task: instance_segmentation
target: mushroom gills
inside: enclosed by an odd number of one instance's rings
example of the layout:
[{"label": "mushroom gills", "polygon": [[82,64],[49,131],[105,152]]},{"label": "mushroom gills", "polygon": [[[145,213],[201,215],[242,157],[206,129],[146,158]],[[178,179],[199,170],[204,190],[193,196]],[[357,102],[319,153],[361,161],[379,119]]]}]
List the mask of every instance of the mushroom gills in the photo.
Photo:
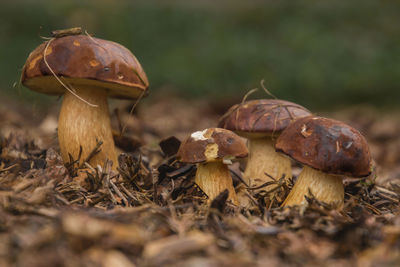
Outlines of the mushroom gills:
[{"label": "mushroom gills", "polygon": [[86,159],[97,145],[98,141],[104,142],[100,147],[101,151],[92,157],[89,163],[93,166],[103,165],[107,158],[113,162],[113,169],[116,169],[118,162],[111,130],[111,126],[108,107],[107,97],[107,93],[105,89],[81,86],[75,89],[75,93],[89,103],[96,105],[96,107],[90,106],[69,92],[65,92],[59,117],[58,134],[60,149],[64,162],[69,162],[69,153],[75,161],[79,156],[80,147],[82,146],[82,154],[80,158],[80,162]]},{"label": "mushroom gills", "polygon": [[304,196],[310,196],[309,190],[316,199],[323,202],[330,204],[337,208],[342,207],[344,202],[344,189],[343,185],[342,176],[329,174],[319,171],[305,165],[297,180],[294,186],[288,196],[281,206],[305,205],[307,202]]},{"label": "mushroom gills", "polygon": [[213,200],[217,196],[227,188],[229,192],[228,200],[231,200],[236,206],[238,203],[237,197],[234,189],[231,175],[227,165],[224,164],[220,161],[216,161],[212,162],[202,163],[198,164],[196,173],[195,182],[206,195],[208,196],[209,200]]},{"label": "mushroom gills", "polygon": [[[97,80],[93,79],[64,77],[63,75],[62,81],[68,85],[71,85],[74,89],[86,87],[87,88],[100,88],[106,90],[108,95],[106,96],[122,99],[137,99],[141,97],[145,92],[145,86],[138,84],[136,85],[142,90],[132,90],[131,86],[116,83]],[[58,95],[63,94],[67,91],[63,85],[52,75],[45,76],[41,76],[35,77],[25,81],[24,85],[38,92],[53,95]]]},{"label": "mushroom gills", "polygon": [[[290,159],[275,151],[274,145],[274,141],[271,136],[260,138],[255,138],[249,139],[249,156],[247,162],[246,168],[244,174],[244,178],[247,184],[253,187],[259,186],[267,182],[273,181],[266,173],[278,180],[284,176],[286,180],[292,177],[291,163]],[[264,190],[273,186],[267,186]]]}]

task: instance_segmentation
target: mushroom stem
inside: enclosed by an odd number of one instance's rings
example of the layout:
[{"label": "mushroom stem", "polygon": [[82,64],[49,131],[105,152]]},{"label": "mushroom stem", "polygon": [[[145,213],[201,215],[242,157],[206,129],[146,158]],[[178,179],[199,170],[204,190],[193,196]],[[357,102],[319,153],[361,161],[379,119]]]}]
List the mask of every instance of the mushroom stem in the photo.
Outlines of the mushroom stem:
[{"label": "mushroom stem", "polygon": [[99,140],[104,143],[100,146],[101,151],[92,157],[89,162],[93,167],[99,165],[103,166],[106,159],[113,161],[113,169],[116,169],[118,163],[111,128],[106,91],[102,89],[89,87],[81,88],[75,90],[78,95],[90,103],[97,105],[97,107],[92,107],[80,100],[69,92],[65,93],[59,117],[58,134],[61,154],[64,162],[69,162],[69,153],[75,160],[79,157],[80,145],[82,148],[82,154],[80,158],[81,163],[87,158],[96,146]]},{"label": "mushroom stem", "polygon": [[211,201],[216,197],[222,192],[227,188],[229,192],[228,200],[231,200],[236,206],[238,203],[237,197],[234,189],[231,175],[227,165],[222,163],[221,161],[217,161],[213,162],[202,163],[198,164],[196,173],[195,182],[200,188],[208,197]]},{"label": "mushroom stem", "polygon": [[288,196],[283,203],[282,206],[304,205],[306,202],[305,195],[310,196],[309,190],[316,199],[323,202],[333,205],[338,208],[342,207],[344,200],[344,189],[342,181],[342,177],[338,175],[327,174],[307,166],[304,167],[297,180],[294,186]]},{"label": "mushroom stem", "polygon": [[245,181],[252,187],[261,185],[272,180],[270,177],[265,174],[266,173],[278,180],[285,174],[286,179],[291,178],[292,174],[291,171],[291,163],[290,159],[276,152],[274,146],[274,140],[270,137],[264,137],[262,138],[253,138],[249,139],[249,154],[244,176]]}]

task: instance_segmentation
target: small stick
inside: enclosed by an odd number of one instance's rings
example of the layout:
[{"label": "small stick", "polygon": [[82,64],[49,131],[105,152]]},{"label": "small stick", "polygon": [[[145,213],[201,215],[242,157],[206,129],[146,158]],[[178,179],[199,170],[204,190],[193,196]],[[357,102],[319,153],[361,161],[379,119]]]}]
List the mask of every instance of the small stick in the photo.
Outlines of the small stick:
[{"label": "small stick", "polygon": [[231,169],[230,168],[230,173],[232,173],[235,177],[239,179],[239,181],[245,185],[247,187],[249,187],[249,185],[245,182],[241,176],[242,175],[237,174],[236,172]]},{"label": "small stick", "polygon": [[0,173],[3,172],[10,170],[17,166],[17,164],[13,164],[15,165],[12,165],[6,168],[0,170]]},{"label": "small stick", "polygon": [[54,38],[59,38],[72,35],[78,35],[82,34],[82,28],[80,27],[73,27],[75,28],[64,29],[51,31],[51,36]]},{"label": "small stick", "polygon": [[126,206],[130,206],[128,201],[118,188],[110,179],[109,182],[112,187],[117,194],[122,200],[125,204]]},{"label": "small stick", "polygon": [[100,147],[103,143],[103,141],[98,141],[98,142],[94,148],[84,161],[80,164],[79,168],[82,168],[85,163],[90,161],[95,155],[101,151],[100,148]]},{"label": "small stick", "polygon": [[377,191],[379,191],[384,193],[389,194],[393,196],[397,196],[398,195],[394,192],[386,188],[380,186],[376,186]]},{"label": "small stick", "polygon": [[122,182],[120,185],[122,188],[122,189],[126,195],[132,199],[136,200],[137,202],[137,198],[130,192],[129,191],[124,185]]},{"label": "small stick", "polygon": [[70,200],[70,204],[73,204],[81,201],[84,200],[84,197],[80,197],[75,199],[71,201]]},{"label": "small stick", "polygon": [[113,194],[110,188],[108,186],[107,190],[110,196],[113,203],[114,204],[118,204],[118,203]]}]

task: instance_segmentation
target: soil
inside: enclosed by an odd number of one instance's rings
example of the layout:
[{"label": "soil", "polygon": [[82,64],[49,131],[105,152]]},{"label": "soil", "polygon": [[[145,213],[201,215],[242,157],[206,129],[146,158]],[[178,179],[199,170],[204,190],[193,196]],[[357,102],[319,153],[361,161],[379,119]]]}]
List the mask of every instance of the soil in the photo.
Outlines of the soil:
[{"label": "soil", "polygon": [[[56,135],[58,106],[39,112],[2,99],[0,105],[0,266],[302,266],[398,266],[400,262],[400,215],[399,211],[400,191],[400,115],[395,112],[385,113],[368,106],[352,107],[322,114],[345,122],[360,130],[367,137],[374,160],[373,175],[363,179],[345,178],[345,203],[342,211],[309,197],[307,207],[280,208],[281,204],[289,192],[296,178],[291,181],[277,180],[273,191],[248,188],[243,192],[250,200],[246,207],[236,207],[227,201],[227,190],[212,201],[194,184],[195,165],[179,163],[175,155],[181,140],[194,131],[216,126],[219,118],[231,103],[208,103],[203,100],[189,101],[174,97],[157,96],[140,104],[131,116],[132,103],[112,102],[111,110],[115,139],[120,155],[118,172],[113,171],[109,162],[102,166],[79,165],[76,161],[63,162],[59,154]],[[241,181],[242,162],[233,164],[231,170],[236,188],[245,188]],[[294,175],[298,175],[302,167],[294,164]]]}]

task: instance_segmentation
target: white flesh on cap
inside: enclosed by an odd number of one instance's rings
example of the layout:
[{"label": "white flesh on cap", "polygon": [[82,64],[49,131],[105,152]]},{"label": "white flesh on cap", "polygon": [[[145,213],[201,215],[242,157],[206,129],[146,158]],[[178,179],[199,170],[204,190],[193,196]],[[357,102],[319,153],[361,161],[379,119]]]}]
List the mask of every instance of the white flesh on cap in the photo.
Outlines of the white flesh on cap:
[{"label": "white flesh on cap", "polygon": [[[256,187],[268,182],[273,181],[266,173],[278,180],[284,176],[287,180],[292,177],[291,163],[290,159],[276,152],[274,146],[274,142],[271,136],[260,138],[248,138],[249,146],[249,154],[244,176],[245,182],[251,186],[249,187]],[[274,187],[274,185],[262,188],[268,190]]]},{"label": "white flesh on cap", "polygon": [[310,196],[309,191],[310,190],[313,196],[318,200],[332,205],[335,207],[339,208],[343,206],[344,198],[344,190],[342,178],[341,176],[328,174],[319,171],[305,165],[297,180],[294,186],[282,206],[305,205],[307,202],[304,196]]},{"label": "white flesh on cap", "polygon": [[220,161],[215,161],[211,162],[203,163],[198,164],[196,173],[195,182],[200,188],[208,197],[211,201],[227,188],[229,192],[228,200],[231,200],[233,204],[237,205],[238,203],[237,197],[234,189],[231,175],[227,165],[224,164]]},{"label": "white flesh on cap", "polygon": [[99,165],[103,166],[106,159],[113,161],[113,169],[116,169],[118,162],[111,130],[111,126],[108,107],[107,96],[107,92],[103,89],[92,87],[86,87],[80,86],[79,89],[75,88],[78,95],[88,102],[98,107],[92,107],[82,101],[67,91],[65,93],[59,117],[58,130],[58,135],[61,153],[64,162],[69,162],[69,155],[70,153],[75,161],[78,157],[80,148],[82,145],[82,153],[80,161],[85,160],[96,146],[98,141],[102,141],[101,151],[92,158],[89,163],[93,166]]}]

